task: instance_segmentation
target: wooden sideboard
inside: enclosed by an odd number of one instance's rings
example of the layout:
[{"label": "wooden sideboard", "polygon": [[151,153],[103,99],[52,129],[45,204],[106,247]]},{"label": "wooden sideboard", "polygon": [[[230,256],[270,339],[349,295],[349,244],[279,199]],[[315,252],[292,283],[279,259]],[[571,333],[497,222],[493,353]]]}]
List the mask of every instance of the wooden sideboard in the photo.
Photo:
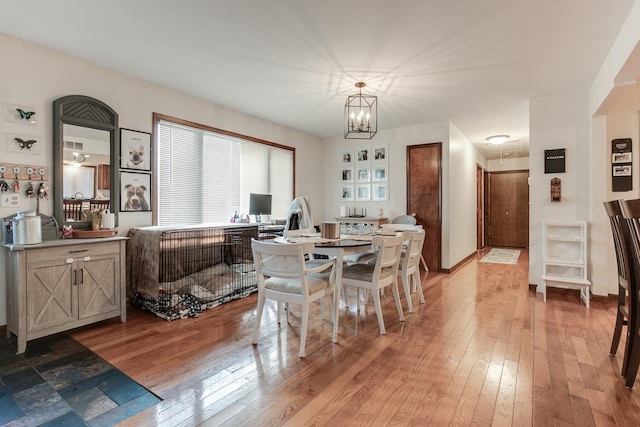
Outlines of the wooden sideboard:
[{"label": "wooden sideboard", "polygon": [[16,335],[18,353],[24,353],[27,341],[110,318],[120,316],[121,322],[126,322],[126,260],[126,237],[117,236],[108,238],[53,240],[34,245],[1,244],[6,254],[7,308],[7,337],[12,333]]}]

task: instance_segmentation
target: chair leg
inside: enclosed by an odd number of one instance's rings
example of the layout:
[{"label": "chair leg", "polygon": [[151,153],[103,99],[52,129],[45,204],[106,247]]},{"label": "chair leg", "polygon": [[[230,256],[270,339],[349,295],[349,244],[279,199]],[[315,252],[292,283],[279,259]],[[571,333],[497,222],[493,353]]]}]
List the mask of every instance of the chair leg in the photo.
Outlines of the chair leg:
[{"label": "chair leg", "polygon": [[625,321],[622,312],[618,311],[616,319],[616,323],[614,329],[610,351],[610,355],[615,355],[617,351],[619,345],[622,329],[626,322]]},{"label": "chair leg", "polygon": [[259,292],[258,296],[258,300],[256,312],[256,317],[254,329],[253,340],[253,344],[256,345],[258,341],[259,330],[261,322],[261,319],[265,302],[265,296]]},{"label": "chair leg", "polygon": [[408,277],[407,273],[403,271],[401,274],[402,281],[405,295],[407,302],[408,307],[408,311],[409,313],[413,313],[414,311],[413,307],[411,294],[410,289],[410,284],[411,280],[410,277]]},{"label": "chair leg", "polygon": [[383,318],[381,306],[380,294],[379,290],[376,289],[371,292],[374,303],[375,308],[379,324],[380,332],[381,335],[386,335],[386,331]]},{"label": "chair leg", "polygon": [[[640,362],[640,347],[635,343],[630,350],[631,352],[628,358],[627,368],[625,376],[626,380],[625,384],[627,388],[632,388],[634,384],[637,375],[638,369]],[[638,330],[630,330],[631,333],[629,335],[638,333]]]},{"label": "chair leg", "polygon": [[393,295],[399,315],[399,319],[400,321],[404,321],[404,317],[401,305],[399,294],[397,279],[391,284]]},{"label": "chair leg", "polygon": [[308,304],[302,306],[302,312],[300,342],[299,357],[301,358],[305,357],[305,348],[308,323],[309,310],[310,308]]},{"label": "chair leg", "polygon": [[421,281],[420,272],[418,268],[413,274],[413,279],[415,288],[416,287],[419,298],[420,304],[425,304],[425,300],[422,288]]},{"label": "chair leg", "polygon": [[[635,338],[635,334],[630,333],[629,326],[627,329],[627,334],[623,359],[623,362],[621,371],[621,375],[626,377],[631,356],[635,342],[634,343]],[[628,324],[628,322],[622,322]],[[619,341],[619,335],[618,338]]]}]

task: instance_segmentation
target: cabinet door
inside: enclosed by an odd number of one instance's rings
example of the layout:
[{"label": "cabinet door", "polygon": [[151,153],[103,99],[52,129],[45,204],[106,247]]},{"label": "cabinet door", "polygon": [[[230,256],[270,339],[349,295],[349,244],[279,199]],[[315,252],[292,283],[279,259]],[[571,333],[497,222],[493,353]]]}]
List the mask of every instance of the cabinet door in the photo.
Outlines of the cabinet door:
[{"label": "cabinet door", "polygon": [[58,260],[54,261],[30,264],[27,268],[27,294],[26,303],[27,333],[63,325],[77,319],[77,308],[74,288],[72,284],[73,264]]},{"label": "cabinet door", "polygon": [[102,165],[98,165],[98,189],[102,190],[106,190],[110,189],[110,165],[104,165],[100,164]]},{"label": "cabinet door", "polygon": [[80,282],[77,287],[79,307],[79,314],[78,318],[81,319],[114,311],[120,309],[120,288],[119,284],[118,254],[108,254],[106,255],[94,256],[85,258],[80,264],[82,269],[82,276]]}]

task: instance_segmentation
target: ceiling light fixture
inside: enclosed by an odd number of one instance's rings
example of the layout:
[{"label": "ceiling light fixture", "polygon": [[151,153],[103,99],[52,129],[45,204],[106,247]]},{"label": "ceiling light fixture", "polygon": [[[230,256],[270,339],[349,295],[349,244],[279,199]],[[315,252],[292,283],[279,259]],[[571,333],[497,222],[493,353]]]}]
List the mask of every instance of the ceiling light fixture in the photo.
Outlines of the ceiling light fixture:
[{"label": "ceiling light fixture", "polygon": [[504,143],[508,140],[510,136],[508,135],[496,135],[488,137],[485,139],[490,143],[494,145],[500,145]]},{"label": "ceiling light fixture", "polygon": [[86,156],[84,154],[76,152],[73,153],[73,158],[72,165],[75,167],[80,167],[82,163],[86,160]]},{"label": "ceiling light fixture", "polygon": [[362,89],[367,84],[363,82],[358,82],[354,84],[359,90],[358,94],[349,96],[345,104],[345,139],[371,139],[377,132],[377,96],[362,94]]}]

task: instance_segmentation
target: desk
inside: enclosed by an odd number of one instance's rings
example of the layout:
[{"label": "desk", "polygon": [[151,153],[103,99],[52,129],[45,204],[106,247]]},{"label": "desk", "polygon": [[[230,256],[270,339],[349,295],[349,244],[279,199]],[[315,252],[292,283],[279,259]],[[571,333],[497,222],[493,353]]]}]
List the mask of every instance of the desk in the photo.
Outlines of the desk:
[{"label": "desk", "polygon": [[338,240],[323,239],[318,237],[303,237],[286,239],[283,237],[277,237],[274,241],[278,243],[291,243],[314,242],[315,246],[314,253],[325,255],[336,259],[336,279],[335,288],[333,294],[333,329],[332,342],[337,343],[337,336],[339,312],[339,305],[342,287],[342,275],[343,259],[345,255],[353,254],[369,250],[371,246],[371,241],[370,236],[357,236],[357,238],[349,239],[348,236],[344,236]]}]

